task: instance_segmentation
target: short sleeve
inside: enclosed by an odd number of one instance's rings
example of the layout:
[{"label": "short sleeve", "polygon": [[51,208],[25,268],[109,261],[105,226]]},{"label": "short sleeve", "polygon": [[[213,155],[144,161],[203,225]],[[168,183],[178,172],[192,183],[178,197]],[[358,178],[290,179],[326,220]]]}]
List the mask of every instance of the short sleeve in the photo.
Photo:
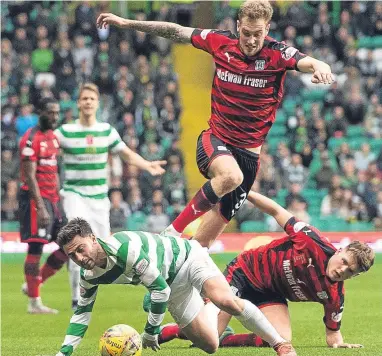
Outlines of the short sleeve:
[{"label": "short sleeve", "polygon": [[229,31],[224,31],[208,29],[195,29],[191,36],[191,42],[194,47],[205,51],[212,54],[222,45],[229,42],[232,38],[233,39],[237,38]]},{"label": "short sleeve", "polygon": [[38,159],[39,149],[39,145],[35,137],[37,137],[35,135],[31,135],[28,131],[24,136],[20,142],[20,156],[22,161],[37,161]]},{"label": "short sleeve", "polygon": [[60,147],[64,147],[65,146],[64,142],[65,142],[64,130],[63,126],[62,126],[53,131],[59,143]]},{"label": "short sleeve", "polygon": [[297,48],[280,43],[281,57],[280,55],[279,63],[281,67],[286,69],[287,70],[298,70],[297,65],[297,64],[299,60],[306,57],[306,55],[300,52]]},{"label": "short sleeve", "polygon": [[115,128],[111,127],[111,130],[109,136],[109,149],[110,149],[112,153],[117,153],[123,150],[126,146],[126,145],[122,140]]},{"label": "short sleeve", "polygon": [[334,246],[330,242],[318,229],[313,226],[306,223],[298,220],[294,217],[291,217],[287,222],[284,227],[284,229],[289,236],[293,239],[297,246],[304,247],[307,240],[313,241],[315,244],[317,246],[327,254],[332,255],[336,250]]}]

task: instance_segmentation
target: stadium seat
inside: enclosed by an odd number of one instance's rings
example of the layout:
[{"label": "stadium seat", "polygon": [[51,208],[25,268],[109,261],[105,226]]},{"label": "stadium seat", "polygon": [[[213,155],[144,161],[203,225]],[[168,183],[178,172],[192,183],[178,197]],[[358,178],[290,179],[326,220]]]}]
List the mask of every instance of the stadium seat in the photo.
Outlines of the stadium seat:
[{"label": "stadium seat", "polygon": [[361,145],[364,143],[370,143],[370,140],[369,142],[368,138],[361,136],[354,136],[350,138],[352,139],[350,140],[348,140],[349,145],[352,150],[356,150],[360,149]]},{"label": "stadium seat", "polygon": [[371,37],[366,37],[366,36],[358,39],[358,44],[357,42],[358,48],[366,48],[370,49],[374,47],[373,38]]},{"label": "stadium seat", "polygon": [[281,124],[279,123],[285,123],[287,119],[287,117],[283,109],[279,109],[276,114],[276,117],[275,124],[277,123]]},{"label": "stadium seat", "polygon": [[377,154],[379,154],[380,149],[381,151],[382,143],[382,139],[374,139],[367,141],[370,145],[371,151]]},{"label": "stadium seat", "polygon": [[269,133],[269,137],[271,136],[275,137],[276,136],[283,136],[285,135],[287,130],[286,129],[285,125],[273,125]]},{"label": "stadium seat", "polygon": [[15,232],[19,231],[19,222],[17,221],[2,221],[1,226],[1,231],[4,232]]},{"label": "stadium seat", "polygon": [[240,226],[240,231],[243,232],[263,232],[267,231],[267,227],[265,222],[261,221],[244,221]]},{"label": "stadium seat", "polygon": [[145,230],[145,225],[147,217],[145,214],[139,211],[138,211],[129,216],[126,222],[126,228],[131,231],[136,231]]},{"label": "stadium seat", "polygon": [[292,99],[285,99],[283,102],[282,108],[283,108],[287,116],[292,115],[294,114],[296,105],[296,100]]},{"label": "stadium seat", "polygon": [[375,229],[372,223],[368,222],[357,222],[349,224],[350,231],[357,232],[363,232],[370,231],[374,231]]},{"label": "stadium seat", "polygon": [[331,137],[328,142],[328,146],[330,150],[334,150],[339,147],[342,143],[347,142],[348,142],[347,138],[343,137],[339,138],[333,137]]},{"label": "stadium seat", "polygon": [[350,125],[347,130],[347,137],[350,138],[358,137],[363,136],[365,131],[364,127],[356,125]]},{"label": "stadium seat", "polygon": [[328,221],[329,230],[332,231],[349,231],[350,228],[348,223],[345,220],[337,218],[329,218]]},{"label": "stadium seat", "polygon": [[316,89],[312,90],[304,89],[302,93],[302,97],[305,102],[305,100],[310,101],[321,101],[323,100],[325,96],[327,91],[324,89]]},{"label": "stadium seat", "polygon": [[322,231],[329,231],[329,224],[327,220],[325,219],[318,218],[313,216],[311,216],[311,219],[310,224],[317,228],[318,229]]},{"label": "stadium seat", "polygon": [[[375,36],[371,38],[372,46],[374,48],[382,48],[382,36]],[[380,61],[380,58],[379,59]]]}]

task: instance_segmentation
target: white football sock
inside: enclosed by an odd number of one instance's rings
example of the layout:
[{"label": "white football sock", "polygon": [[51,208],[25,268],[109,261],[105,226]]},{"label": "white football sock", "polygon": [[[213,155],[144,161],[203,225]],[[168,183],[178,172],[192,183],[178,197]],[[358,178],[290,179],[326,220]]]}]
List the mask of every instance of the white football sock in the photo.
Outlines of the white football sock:
[{"label": "white football sock", "polygon": [[72,300],[79,300],[80,290],[79,284],[80,278],[80,267],[71,260],[69,260],[68,263],[68,268],[70,285],[72,290]]},{"label": "white football sock", "polygon": [[241,314],[236,316],[237,320],[240,321],[242,325],[252,332],[259,336],[264,340],[269,343],[271,347],[285,341],[278,333],[276,330],[264,315],[257,307],[247,300],[243,300],[244,304],[244,308]]}]

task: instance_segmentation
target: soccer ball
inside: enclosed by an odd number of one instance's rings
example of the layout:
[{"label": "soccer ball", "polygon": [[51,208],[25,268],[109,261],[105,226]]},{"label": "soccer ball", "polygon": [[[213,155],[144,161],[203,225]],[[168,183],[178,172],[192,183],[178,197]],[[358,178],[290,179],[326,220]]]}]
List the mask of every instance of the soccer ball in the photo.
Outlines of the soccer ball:
[{"label": "soccer ball", "polygon": [[133,328],[127,325],[122,324],[118,324],[111,327],[106,330],[102,336],[100,340],[99,345],[100,352],[102,356],[140,356],[142,352],[142,341],[139,333]]}]

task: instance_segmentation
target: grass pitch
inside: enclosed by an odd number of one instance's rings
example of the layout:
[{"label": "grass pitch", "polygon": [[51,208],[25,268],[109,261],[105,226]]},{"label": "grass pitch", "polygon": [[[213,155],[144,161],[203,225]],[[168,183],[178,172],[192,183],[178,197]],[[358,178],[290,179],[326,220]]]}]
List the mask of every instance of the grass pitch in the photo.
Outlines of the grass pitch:
[{"label": "grass pitch", "polygon": [[[66,267],[42,287],[42,295],[44,303],[49,306],[60,310],[59,315],[30,315],[26,314],[27,298],[19,292],[23,279],[23,254],[2,254],[1,308],[1,356],[45,356],[56,355],[63,340],[72,312],[70,306],[70,291]],[[347,281],[344,315],[341,329],[346,342],[364,344],[364,349],[330,349],[325,346],[325,327],[322,321],[323,313],[322,306],[316,303],[289,303],[293,330],[293,343],[300,356],[346,355],[373,356],[382,355],[382,255],[377,255],[376,263],[368,273],[352,280]],[[98,341],[103,331],[112,325],[122,323],[130,325],[141,332],[146,320],[146,316],[141,307],[145,289],[140,287],[117,285],[113,286],[100,286],[89,328],[81,344],[74,354],[80,356],[98,356]],[[199,349],[189,349],[190,342],[177,340],[164,345],[158,355],[188,356],[205,354]],[[275,355],[272,349],[245,348],[225,348],[218,350],[217,355],[243,355]],[[221,269],[235,256],[235,254],[222,254],[212,256]],[[244,328],[234,320],[230,325],[238,332],[245,332]],[[144,350],[143,355],[154,355],[153,351]],[[171,321],[171,316],[167,314],[165,322]]]}]

